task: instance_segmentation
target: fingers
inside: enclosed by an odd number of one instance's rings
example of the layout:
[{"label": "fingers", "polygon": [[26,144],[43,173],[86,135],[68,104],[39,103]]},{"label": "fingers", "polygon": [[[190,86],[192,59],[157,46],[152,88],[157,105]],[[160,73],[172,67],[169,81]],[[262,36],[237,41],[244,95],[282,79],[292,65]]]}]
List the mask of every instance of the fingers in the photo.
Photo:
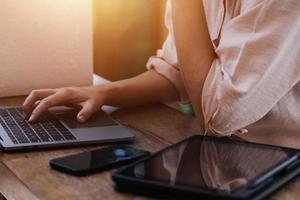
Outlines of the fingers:
[{"label": "fingers", "polygon": [[77,105],[81,106],[81,111],[78,113],[77,118],[79,122],[85,122],[89,118],[90,118],[92,114],[98,110],[102,104],[102,99],[98,93],[99,92],[92,89],[86,88],[81,88],[67,87],[69,88],[64,88],[52,90],[38,90],[34,91],[28,96],[23,105],[23,109],[27,119],[31,122],[35,121],[46,111],[51,107],[55,106],[64,105],[72,105],[72,107]]},{"label": "fingers", "polygon": [[32,112],[30,117],[28,121],[30,122],[34,122],[35,121],[46,111],[51,107],[56,106],[62,104],[65,100],[65,98],[69,98],[67,96],[62,94],[63,93],[56,93],[43,99],[40,102]]},{"label": "fingers", "polygon": [[24,102],[22,107],[25,114],[25,118],[28,118],[30,115],[32,111],[36,106],[39,100],[43,99],[53,94],[54,94],[55,90],[47,89],[49,90],[35,90],[31,92]]},{"label": "fingers", "polygon": [[100,108],[99,104],[92,100],[89,100],[84,103],[82,108],[80,112],[79,112],[77,116],[77,120],[81,123],[83,123],[87,121],[87,119],[89,119],[94,113],[100,109]]}]

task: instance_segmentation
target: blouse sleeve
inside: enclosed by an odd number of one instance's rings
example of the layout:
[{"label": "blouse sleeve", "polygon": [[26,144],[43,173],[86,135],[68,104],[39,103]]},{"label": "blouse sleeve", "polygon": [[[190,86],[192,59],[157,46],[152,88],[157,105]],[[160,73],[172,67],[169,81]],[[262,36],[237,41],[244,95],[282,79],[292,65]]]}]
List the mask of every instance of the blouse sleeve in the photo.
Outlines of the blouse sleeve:
[{"label": "blouse sleeve", "polygon": [[177,68],[178,62],[177,55],[174,40],[173,29],[172,25],[171,12],[171,8],[170,1],[167,1],[167,6],[166,10],[165,23],[169,33],[168,34],[167,38],[163,45],[163,48],[157,51],[157,55],[150,58],[146,66],[148,70],[152,69],[156,70],[155,71],[163,76],[173,83],[173,84],[177,90],[180,97],[181,98],[177,100],[183,101],[187,100],[187,95],[185,90],[180,72],[178,66]]},{"label": "blouse sleeve", "polygon": [[253,7],[244,11],[238,16],[234,18],[225,25],[221,34],[219,45],[216,50],[217,56],[213,63],[204,85],[202,96],[202,106],[204,114],[206,129],[211,133],[219,135],[230,134],[237,130],[241,129],[257,121],[266,115],[274,106],[300,79],[300,47],[299,43],[300,39],[300,1],[296,1],[288,0],[284,1],[270,0],[266,0]]}]

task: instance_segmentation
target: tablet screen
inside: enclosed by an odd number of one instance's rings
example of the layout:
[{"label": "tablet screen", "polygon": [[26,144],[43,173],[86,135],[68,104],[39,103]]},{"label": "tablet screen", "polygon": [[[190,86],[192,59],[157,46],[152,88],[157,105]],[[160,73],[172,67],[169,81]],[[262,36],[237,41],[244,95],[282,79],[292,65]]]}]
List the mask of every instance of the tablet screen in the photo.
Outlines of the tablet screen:
[{"label": "tablet screen", "polygon": [[145,179],[157,182],[162,182],[174,186],[186,186],[214,190],[230,192],[234,191],[248,184],[252,180],[276,166],[290,157],[290,153],[280,148],[258,145],[249,143],[237,142],[225,139],[214,139],[207,137],[193,137],[193,138],[172,147],[162,152],[143,162],[137,164],[123,171],[126,175],[141,179]]}]

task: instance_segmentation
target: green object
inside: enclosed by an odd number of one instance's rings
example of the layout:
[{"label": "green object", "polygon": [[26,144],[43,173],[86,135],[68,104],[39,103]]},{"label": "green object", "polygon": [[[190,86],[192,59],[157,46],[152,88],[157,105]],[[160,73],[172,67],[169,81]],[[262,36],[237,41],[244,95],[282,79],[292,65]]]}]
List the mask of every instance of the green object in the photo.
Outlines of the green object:
[{"label": "green object", "polygon": [[195,116],[195,115],[192,105],[189,103],[184,103],[186,104],[180,103],[179,104],[181,112],[187,115],[194,116]]}]

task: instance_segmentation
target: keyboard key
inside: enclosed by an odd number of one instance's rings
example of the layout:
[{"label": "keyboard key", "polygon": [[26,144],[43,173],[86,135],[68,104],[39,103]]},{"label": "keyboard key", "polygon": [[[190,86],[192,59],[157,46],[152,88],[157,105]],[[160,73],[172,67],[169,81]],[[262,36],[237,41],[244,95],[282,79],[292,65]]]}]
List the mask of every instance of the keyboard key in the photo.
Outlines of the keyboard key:
[{"label": "keyboard key", "polygon": [[54,135],[51,135],[54,140],[57,141],[64,141],[65,140],[62,136],[57,134],[52,134]]},{"label": "keyboard key", "polygon": [[41,142],[40,138],[35,134],[33,130],[29,125],[29,123],[25,120],[24,119],[20,112],[16,109],[10,108],[12,109],[8,109],[8,110],[13,117],[14,115],[14,118],[23,132],[27,137],[30,141],[30,142],[35,143]]},{"label": "keyboard key", "polygon": [[[55,136],[54,140],[58,141],[65,140],[76,140],[76,139],[73,135],[67,128],[62,125],[60,121],[55,118],[48,112],[45,116],[46,119],[50,121],[44,122],[43,121],[43,126],[45,126],[47,130],[51,131],[49,132],[51,136],[55,135],[54,138]],[[48,122],[52,121],[51,122],[51,123]],[[66,134],[67,136],[67,137],[65,136]]]},{"label": "keyboard key", "polygon": [[65,139],[70,140],[76,140],[76,138],[71,134],[65,135],[67,134],[64,135]]},{"label": "keyboard key", "polygon": [[7,134],[14,144],[18,144],[18,142],[15,138],[11,132],[11,130],[10,130],[0,116],[0,123],[4,129],[7,133]]},{"label": "keyboard key", "polygon": [[12,133],[15,137],[19,143],[25,143],[30,141],[26,138],[26,137],[22,131],[18,126],[13,120],[10,120],[6,121],[5,119],[7,118],[4,118],[4,119],[6,123],[9,128],[10,129]]},{"label": "keyboard key", "polygon": [[37,123],[33,124],[31,124],[31,125],[35,132],[42,140],[42,141],[47,142],[54,141],[51,137],[41,125]]},{"label": "keyboard key", "polygon": [[76,140],[72,133],[65,127],[61,123],[61,122],[48,112],[42,117],[40,122],[31,124],[24,120],[24,116],[23,112],[21,108],[10,108],[6,109],[0,109],[0,123],[3,127],[7,133],[7,134],[15,144],[20,143],[31,143],[48,142],[70,140]]}]

